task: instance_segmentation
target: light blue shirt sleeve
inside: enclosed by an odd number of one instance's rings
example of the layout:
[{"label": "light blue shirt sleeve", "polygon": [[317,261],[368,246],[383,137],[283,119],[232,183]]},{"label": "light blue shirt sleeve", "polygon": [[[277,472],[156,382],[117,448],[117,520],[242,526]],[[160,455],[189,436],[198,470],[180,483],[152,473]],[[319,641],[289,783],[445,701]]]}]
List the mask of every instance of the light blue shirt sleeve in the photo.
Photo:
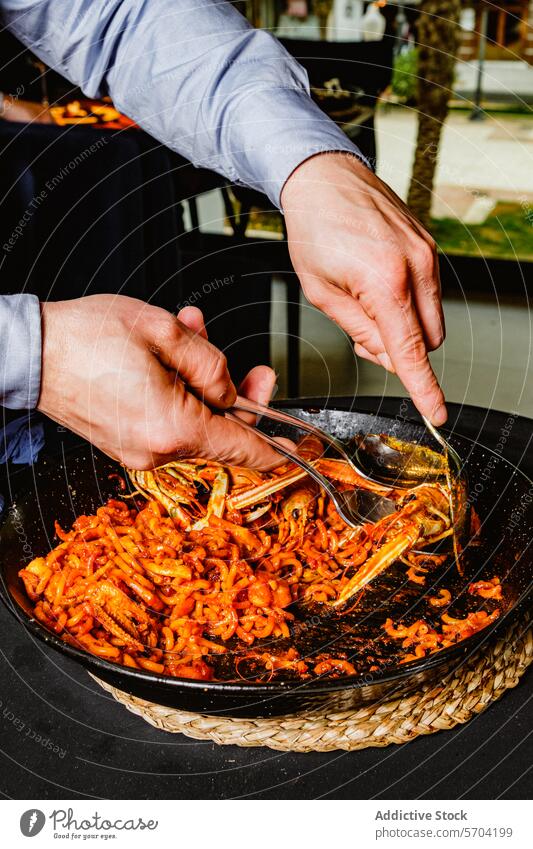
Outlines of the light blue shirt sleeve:
[{"label": "light blue shirt sleeve", "polygon": [[254,29],[228,2],[217,0],[0,0],[4,21],[13,33],[48,65],[81,87],[89,98],[110,94],[117,107],[160,141],[197,165],[221,172],[231,180],[264,191],[278,207],[283,184],[300,162],[321,151],[344,150],[360,156],[360,152],[310,98],[307,73],[269,32]]},{"label": "light blue shirt sleeve", "polygon": [[5,407],[13,409],[32,409],[37,405],[40,391],[41,369],[41,324],[40,305],[37,297],[28,293],[0,297],[0,403]]},{"label": "light blue shirt sleeve", "polygon": [[[362,158],[359,151],[310,98],[307,74],[274,37],[265,31],[255,30],[226,0],[0,0],[3,23],[45,63],[80,87],[89,98],[109,94],[118,108],[163,144],[183,155],[197,166],[215,170],[235,182],[263,191],[277,207],[284,183],[297,166],[312,155],[328,151],[347,151]],[[7,349],[5,339],[15,340],[13,332],[0,338],[0,363],[4,381],[0,386],[0,403],[13,407],[34,407],[38,399],[41,355],[36,324],[38,312],[30,296],[21,296],[17,303],[0,297],[0,327],[9,327],[12,321],[21,329],[21,317],[30,322],[28,329],[17,336],[13,349]]]}]

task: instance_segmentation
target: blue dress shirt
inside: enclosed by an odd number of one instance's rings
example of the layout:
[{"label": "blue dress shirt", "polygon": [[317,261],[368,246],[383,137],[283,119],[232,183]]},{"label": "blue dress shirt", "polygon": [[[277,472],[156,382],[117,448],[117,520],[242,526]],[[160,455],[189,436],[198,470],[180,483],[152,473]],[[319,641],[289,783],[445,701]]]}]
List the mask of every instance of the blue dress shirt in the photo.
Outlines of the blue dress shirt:
[{"label": "blue dress shirt", "polygon": [[[253,28],[226,0],[0,0],[3,23],[49,66],[80,87],[89,98],[109,94],[117,107],[153,136],[197,165],[222,173],[232,181],[261,190],[279,207],[282,187],[294,169],[307,158],[322,151],[346,151],[360,156],[360,152],[310,98],[306,72],[270,33]],[[33,295],[0,296],[0,403],[10,408],[32,408],[38,403],[41,359],[39,302]]]}]

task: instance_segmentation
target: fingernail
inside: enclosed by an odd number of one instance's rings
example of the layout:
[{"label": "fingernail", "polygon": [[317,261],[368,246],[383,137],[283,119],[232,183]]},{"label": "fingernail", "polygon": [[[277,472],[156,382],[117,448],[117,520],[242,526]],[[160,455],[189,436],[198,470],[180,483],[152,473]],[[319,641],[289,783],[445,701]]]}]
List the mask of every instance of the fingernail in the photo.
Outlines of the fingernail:
[{"label": "fingernail", "polygon": [[446,421],[448,417],[447,412],[446,406],[443,404],[441,404],[432,415],[432,424],[438,427],[443,425]]},{"label": "fingernail", "polygon": [[219,396],[219,400],[221,405],[230,407],[234,404],[237,396],[236,388],[231,381],[227,386],[223,393]]}]

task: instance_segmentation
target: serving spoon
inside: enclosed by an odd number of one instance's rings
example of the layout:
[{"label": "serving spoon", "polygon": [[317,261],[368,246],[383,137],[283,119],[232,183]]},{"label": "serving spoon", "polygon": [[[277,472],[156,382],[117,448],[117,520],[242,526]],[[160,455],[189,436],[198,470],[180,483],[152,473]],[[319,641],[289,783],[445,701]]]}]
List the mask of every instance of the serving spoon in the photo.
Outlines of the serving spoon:
[{"label": "serving spoon", "polygon": [[365,522],[374,522],[396,511],[396,503],[384,494],[362,489],[347,492],[340,491],[313,466],[290,449],[279,443],[271,436],[244,422],[232,411],[243,411],[294,427],[316,436],[339,453],[357,474],[371,483],[397,488],[408,488],[421,480],[446,477],[452,496],[450,503],[453,521],[461,519],[463,525],[465,516],[460,516],[458,492],[462,466],[459,456],[427,418],[423,417],[426,426],[433,437],[444,449],[444,456],[422,446],[408,446],[388,436],[375,434],[359,435],[348,442],[340,440],[321,428],[290,414],[238,396],[231,410],[226,412],[226,416],[253,432],[279,452],[302,468],[327,491],[344,521],[354,528]]},{"label": "serving spoon", "polygon": [[[243,411],[300,429],[317,437],[339,453],[357,474],[370,482],[399,489],[409,488],[415,483],[432,478],[436,479],[446,477],[449,471],[450,461],[453,468],[453,478],[461,475],[462,464],[459,455],[427,418],[422,416],[425,425],[435,440],[444,450],[444,456],[423,446],[404,443],[389,436],[380,434],[358,434],[349,440],[341,440],[319,427],[286,412],[238,396],[232,410]],[[256,434],[264,435],[254,428]],[[239,424],[243,421],[237,417]]]},{"label": "serving spoon", "polygon": [[[281,420],[269,413],[276,412],[267,407],[264,414],[257,409],[263,406],[247,400],[241,404],[239,398],[232,409],[224,412],[225,417],[237,423],[243,428],[252,432],[288,459],[300,467],[328,493],[339,515],[347,525],[356,528],[367,522],[374,522],[396,511],[396,503],[382,494],[366,490],[354,490],[342,491],[337,489],[332,482],[318,471],[313,464],[309,462],[283,444],[279,443],[276,439],[244,421],[231,410],[238,410],[263,415],[277,421]],[[324,438],[321,430],[308,425],[294,418],[298,425],[305,424],[304,430]],[[308,427],[313,427],[311,432]]]}]

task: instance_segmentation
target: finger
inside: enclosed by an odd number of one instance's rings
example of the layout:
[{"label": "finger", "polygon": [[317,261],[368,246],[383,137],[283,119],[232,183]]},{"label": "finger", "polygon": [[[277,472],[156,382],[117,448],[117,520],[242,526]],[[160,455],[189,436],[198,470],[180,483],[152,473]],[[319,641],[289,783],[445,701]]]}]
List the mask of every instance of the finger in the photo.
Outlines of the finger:
[{"label": "finger", "polygon": [[251,369],[240,384],[239,389],[239,394],[244,397],[248,398],[264,405],[268,405],[271,399],[276,383],[276,375],[273,369],[264,365],[260,365]]},{"label": "finger", "polygon": [[207,340],[208,336],[202,311],[198,308],[193,306],[188,306],[181,309],[177,316],[178,320],[192,331]]},{"label": "finger", "polygon": [[322,283],[320,289],[320,305],[313,302],[348,333],[355,342],[354,349],[356,354],[384,368],[391,373],[395,371],[380,335],[379,329],[374,319],[370,318],[355,298],[329,283]]},{"label": "finger", "polygon": [[385,299],[381,294],[375,308],[376,321],[386,345],[387,352],[396,371],[420,412],[432,421],[435,426],[441,426],[447,419],[444,396],[429,362],[423,335],[410,293],[407,289],[403,295],[394,294],[391,290],[385,290]]},{"label": "finger", "polygon": [[363,346],[355,342],[354,348],[355,352],[358,356],[374,363],[377,365],[381,366],[394,375],[395,371],[389,356],[385,352],[381,353],[376,356],[371,353]]},{"label": "finger", "polygon": [[386,352],[376,321],[367,315],[363,308],[353,296],[324,281],[320,283],[319,295],[312,302],[344,329],[355,342],[354,349],[356,354],[384,368],[391,373],[396,373],[389,356]]},{"label": "finger", "polygon": [[360,303],[356,300],[352,294],[348,294],[336,286],[325,281],[319,281],[306,286],[305,293],[311,302],[342,328],[354,341],[376,357],[380,354],[385,353],[385,347],[376,321],[369,317]]},{"label": "finger", "polygon": [[[229,407],[235,402],[236,390],[228,371],[226,357],[204,337],[191,330],[184,324],[175,319],[162,326],[154,337],[155,344],[154,351],[163,364],[175,370],[186,384],[203,402],[220,408]],[[195,318],[198,326],[198,317]]]},{"label": "finger", "polygon": [[427,350],[435,350],[443,343],[445,336],[445,321],[442,307],[440,277],[439,266],[435,248],[431,243],[423,242],[414,251],[408,261],[410,272],[415,306],[423,332]]},{"label": "finger", "polygon": [[243,466],[261,470],[273,469],[284,462],[284,458],[276,452],[258,436],[223,416],[212,412],[195,397],[186,391],[177,381],[173,387],[169,386],[169,390],[172,394],[169,413],[165,420],[165,433],[174,435],[174,442],[165,442],[165,454],[157,453],[158,443],[154,443],[157,465],[167,462],[171,459],[189,457],[198,457],[217,460],[225,464]]},{"label": "finger", "polygon": [[369,361],[377,365],[381,365],[377,357],[369,352],[362,346],[356,343],[354,346],[354,350],[357,356],[361,358]]},{"label": "finger", "polygon": [[[247,374],[241,383],[238,390],[240,396],[248,399],[268,406],[272,396],[276,381],[276,376],[274,371],[267,366],[256,366]],[[237,411],[236,415],[247,423],[255,425],[259,417],[252,414]]]},{"label": "finger", "polygon": [[[276,385],[276,374],[272,368],[265,366],[257,366],[250,371],[243,380],[239,387],[239,395],[267,406],[269,403]],[[250,424],[255,425],[261,420],[261,416],[242,412],[236,412],[236,416]],[[275,437],[275,440],[287,448],[293,451],[297,450],[296,444],[293,440],[283,437]],[[286,458],[283,458],[282,462],[286,462]]]}]

